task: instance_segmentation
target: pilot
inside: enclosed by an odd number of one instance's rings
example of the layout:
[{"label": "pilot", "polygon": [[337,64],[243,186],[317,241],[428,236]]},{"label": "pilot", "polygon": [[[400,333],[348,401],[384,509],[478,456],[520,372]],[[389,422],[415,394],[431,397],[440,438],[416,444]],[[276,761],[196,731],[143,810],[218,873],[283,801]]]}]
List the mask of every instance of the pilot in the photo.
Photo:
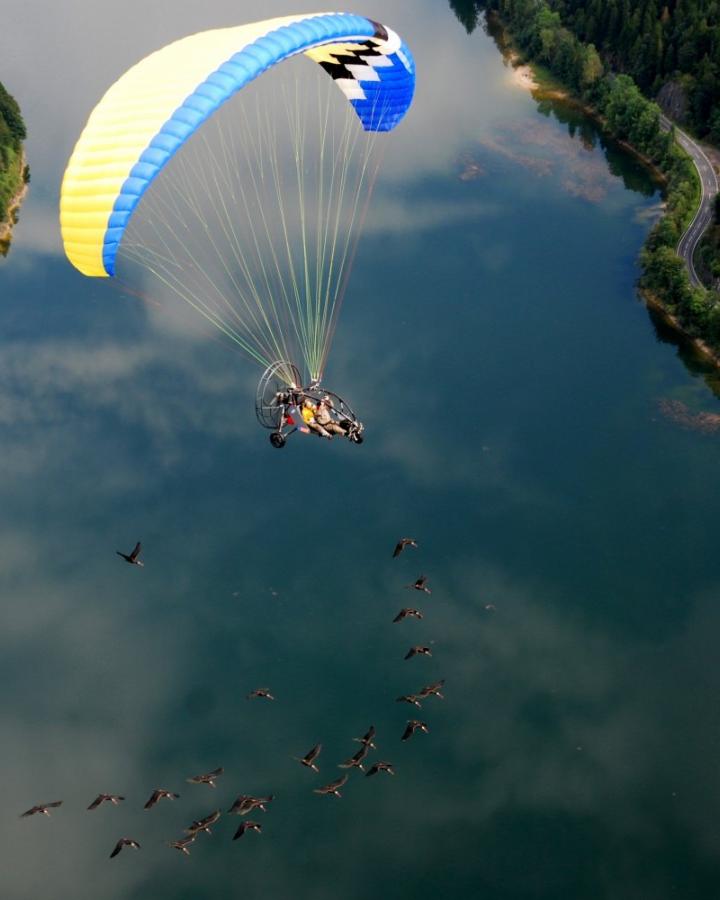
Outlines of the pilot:
[{"label": "pilot", "polygon": [[316,406],[310,398],[305,398],[301,412],[303,420],[309,429],[321,436],[331,439],[332,435],[316,420]]},{"label": "pilot", "polygon": [[318,403],[315,412],[315,419],[317,423],[329,433],[339,435],[345,436],[345,429],[336,421],[332,418],[329,401],[323,398]]}]

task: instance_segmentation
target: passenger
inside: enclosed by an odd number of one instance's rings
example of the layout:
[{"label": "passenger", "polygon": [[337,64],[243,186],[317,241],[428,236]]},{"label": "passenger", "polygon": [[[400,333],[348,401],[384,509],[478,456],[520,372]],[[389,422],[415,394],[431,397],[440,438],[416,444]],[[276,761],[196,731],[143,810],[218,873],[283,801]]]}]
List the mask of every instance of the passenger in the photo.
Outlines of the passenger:
[{"label": "passenger", "polygon": [[324,398],[319,401],[315,411],[315,421],[328,432],[332,434],[345,436],[347,431],[336,421],[333,418],[330,411],[330,403]]},{"label": "passenger", "polygon": [[310,430],[319,435],[331,439],[332,435],[316,420],[316,408],[311,399],[307,398],[304,401],[301,413],[305,423]]}]

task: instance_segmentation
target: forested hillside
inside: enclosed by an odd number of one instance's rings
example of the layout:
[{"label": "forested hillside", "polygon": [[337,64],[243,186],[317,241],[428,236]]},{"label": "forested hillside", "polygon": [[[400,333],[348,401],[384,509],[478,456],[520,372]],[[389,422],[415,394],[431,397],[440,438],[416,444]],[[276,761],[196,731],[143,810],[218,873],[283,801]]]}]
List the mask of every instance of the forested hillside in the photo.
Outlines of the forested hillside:
[{"label": "forested hillside", "polygon": [[8,211],[8,204],[18,192],[23,182],[29,180],[28,167],[23,165],[22,142],[26,136],[26,129],[17,103],[0,82],[0,223],[6,219]]},{"label": "forested hillside", "polygon": [[613,71],[629,74],[644,93],[654,97],[670,82],[677,86],[685,123],[698,135],[720,145],[720,0],[555,0],[483,3],[478,0],[450,0],[450,5],[469,32],[478,24],[481,9],[491,5],[504,16],[511,15],[518,22],[523,15],[527,21],[533,19],[539,7],[544,6],[555,15],[554,21],[548,20],[547,26],[552,29],[562,26],[586,44],[593,46]]},{"label": "forested hillside", "polygon": [[565,25],[582,40],[594,44],[615,69],[630,74],[642,90],[654,95],[670,80],[678,80],[684,88],[687,99],[687,124],[699,135],[720,144],[720,2],[716,0],[551,0],[549,5],[559,13]]}]

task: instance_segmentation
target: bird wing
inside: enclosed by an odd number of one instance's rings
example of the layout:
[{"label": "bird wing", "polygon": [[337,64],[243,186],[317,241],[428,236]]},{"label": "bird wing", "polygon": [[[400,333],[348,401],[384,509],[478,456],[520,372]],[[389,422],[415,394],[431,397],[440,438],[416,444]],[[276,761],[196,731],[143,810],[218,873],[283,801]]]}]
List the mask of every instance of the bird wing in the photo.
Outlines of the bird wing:
[{"label": "bird wing", "polygon": [[403,549],[403,542],[399,541],[396,545],[393,552],[393,558],[395,558],[400,555]]},{"label": "bird wing", "polygon": [[144,806],[144,809],[149,809],[153,807],[159,800],[162,795],[161,790],[157,789],[152,792],[150,797]]},{"label": "bird wing", "polygon": [[46,804],[45,803],[45,807],[50,808],[56,808],[62,805],[63,801],[56,801]]},{"label": "bird wing", "polygon": [[348,774],[342,776],[336,780],[322,787],[314,790],[319,793],[331,793],[337,790],[341,787],[346,783],[348,779]]},{"label": "bird wing", "polygon": [[105,799],[104,795],[100,794],[92,802],[87,808],[87,810],[95,810],[99,806],[100,806],[104,799]]},{"label": "bird wing", "polygon": [[416,648],[415,647],[411,647],[408,651],[404,658],[406,660],[412,657],[418,652]]},{"label": "bird wing", "polygon": [[405,741],[411,737],[414,732],[415,728],[414,724],[408,723],[404,732],[401,738],[402,741]]},{"label": "bird wing", "polygon": [[189,855],[189,850],[187,849],[187,845],[194,842],[195,838],[194,833],[193,835],[184,839],[167,842],[170,847],[177,849],[188,855]]},{"label": "bird wing", "polygon": [[396,623],[400,621],[405,618],[408,614],[407,610],[404,607],[396,616],[393,620],[393,623]]},{"label": "bird wing", "polygon": [[20,815],[20,817],[27,817],[35,814],[39,811],[40,807],[34,806],[29,809]]},{"label": "bird wing", "polygon": [[411,704],[417,706],[415,707],[421,708],[418,695],[410,694],[412,695],[405,695],[396,699],[398,702],[403,701]]},{"label": "bird wing", "polygon": [[319,755],[322,749],[322,744],[318,744],[309,751],[303,759],[307,763],[312,763]]},{"label": "bird wing", "polygon": [[197,830],[213,824],[219,820],[221,813],[218,809],[210,814],[203,818],[195,822],[193,822],[191,827],[197,826]]},{"label": "bird wing", "polygon": [[358,751],[353,755],[352,759],[356,762],[360,762],[369,754],[369,749],[367,745],[363,743]]},{"label": "bird wing", "polygon": [[126,842],[124,839],[120,839],[116,844],[113,850],[110,855],[110,858],[117,856]]},{"label": "bird wing", "polygon": [[141,542],[139,540],[135,546],[130,555],[130,560],[135,561],[141,553],[142,547]]}]

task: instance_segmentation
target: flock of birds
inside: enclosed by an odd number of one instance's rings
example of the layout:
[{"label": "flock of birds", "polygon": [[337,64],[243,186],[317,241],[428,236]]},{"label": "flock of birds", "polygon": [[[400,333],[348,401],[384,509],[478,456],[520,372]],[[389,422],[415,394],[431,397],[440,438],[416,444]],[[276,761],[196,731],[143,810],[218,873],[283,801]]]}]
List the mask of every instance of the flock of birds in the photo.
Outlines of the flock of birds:
[{"label": "flock of birds", "polygon": [[[395,776],[394,764],[384,760],[375,761],[366,769],[365,761],[371,750],[377,749],[374,741],[376,730],[372,724],[363,736],[352,739],[361,745],[353,755],[338,765],[345,770],[359,769],[367,778],[380,773]],[[192,822],[184,831],[182,837],[166,842],[168,846],[190,856],[189,847],[201,833],[212,834],[211,829],[221,817],[222,811],[218,809]],[[259,797],[239,795],[225,814],[244,817],[256,810],[266,812],[268,806],[274,799],[274,795]],[[407,703],[419,709],[428,697],[443,698],[444,679],[425,686],[414,693],[400,696],[396,701]],[[342,797],[341,791],[350,778],[346,771],[341,777],[314,789],[316,794]],[[322,744],[318,743],[303,756],[291,758],[317,774],[320,770],[317,762],[322,750]],[[224,768],[220,767],[210,772],[186,778],[187,783],[215,788],[217,779],[224,774]],[[149,811],[162,800],[178,800],[180,795],[170,790],[155,788],[142,808]],[[99,793],[86,809],[93,812],[105,804],[116,806],[126,799],[120,794]],[[61,800],[33,806],[21,814],[21,819],[38,815],[50,816],[50,811],[63,805]],[[428,724],[418,719],[409,719],[400,740],[406,742],[417,732],[429,733]],[[262,825],[253,819],[243,818],[232,837],[233,841],[241,838],[249,831],[262,833]],[[114,859],[124,848],[141,849],[140,842],[124,835],[118,839],[109,856]],[[138,541],[130,553],[115,552],[129,564],[142,567],[142,544]],[[403,607],[393,619],[393,623],[398,623],[407,618],[423,619],[423,613],[415,607]],[[431,591],[426,576],[422,575],[404,587],[430,595]],[[256,688],[246,695],[247,699],[274,701],[275,697],[268,688]],[[431,647],[413,644],[405,655],[405,660],[418,656],[432,656]],[[417,540],[410,538],[401,538],[394,547],[393,558],[397,558],[407,547],[418,548]]]}]

